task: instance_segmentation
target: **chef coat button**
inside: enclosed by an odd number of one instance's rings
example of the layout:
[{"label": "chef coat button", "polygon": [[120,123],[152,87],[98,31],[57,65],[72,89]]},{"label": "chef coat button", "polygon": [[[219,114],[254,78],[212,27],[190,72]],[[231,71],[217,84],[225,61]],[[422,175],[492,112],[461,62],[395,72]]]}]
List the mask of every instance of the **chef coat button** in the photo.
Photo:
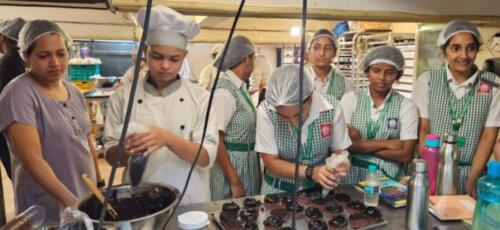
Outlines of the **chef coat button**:
[{"label": "chef coat button", "polygon": [[138,99],[137,103],[138,102],[140,104],[142,104],[143,100],[142,102],[142,99]]},{"label": "chef coat button", "polygon": [[181,125],[180,128],[182,130],[184,130],[185,126],[183,125]]},{"label": "chef coat button", "polygon": [[65,103],[62,104],[64,105],[62,106],[67,107],[67,104]]},{"label": "chef coat button", "polygon": [[182,98],[180,98],[180,102],[183,102],[185,100]]}]

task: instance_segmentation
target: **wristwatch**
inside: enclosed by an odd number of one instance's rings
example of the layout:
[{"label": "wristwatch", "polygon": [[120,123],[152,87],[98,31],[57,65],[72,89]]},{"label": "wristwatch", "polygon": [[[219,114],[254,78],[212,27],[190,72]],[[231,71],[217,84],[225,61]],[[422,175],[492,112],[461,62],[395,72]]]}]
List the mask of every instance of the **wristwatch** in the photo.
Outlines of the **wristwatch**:
[{"label": "wristwatch", "polygon": [[305,177],[307,180],[311,180],[312,182],[313,178],[312,180],[314,170],[314,166],[307,166],[305,173]]}]

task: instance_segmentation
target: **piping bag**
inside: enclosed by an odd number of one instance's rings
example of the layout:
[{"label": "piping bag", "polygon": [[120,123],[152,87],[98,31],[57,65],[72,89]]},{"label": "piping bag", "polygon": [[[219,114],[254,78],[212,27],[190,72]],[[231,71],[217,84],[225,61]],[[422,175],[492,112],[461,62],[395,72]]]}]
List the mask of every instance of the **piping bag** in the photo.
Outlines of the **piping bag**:
[{"label": "piping bag", "polygon": [[[333,154],[329,157],[326,160],[326,166],[331,169],[334,169],[338,167],[342,164],[350,164],[349,157],[348,159],[349,154],[348,151],[344,150],[339,154]],[[322,192],[323,197],[324,197],[331,191],[328,189],[324,188],[323,187]]]},{"label": "piping bag", "polygon": [[[147,165],[148,159],[149,157],[144,155],[142,152],[140,155],[136,155],[131,157],[129,160],[129,167],[128,171],[129,171],[130,184],[134,187],[138,185],[141,181],[145,170]],[[127,135],[134,133],[145,133],[149,132],[149,129],[145,126],[141,124],[135,123],[130,123]]]}]

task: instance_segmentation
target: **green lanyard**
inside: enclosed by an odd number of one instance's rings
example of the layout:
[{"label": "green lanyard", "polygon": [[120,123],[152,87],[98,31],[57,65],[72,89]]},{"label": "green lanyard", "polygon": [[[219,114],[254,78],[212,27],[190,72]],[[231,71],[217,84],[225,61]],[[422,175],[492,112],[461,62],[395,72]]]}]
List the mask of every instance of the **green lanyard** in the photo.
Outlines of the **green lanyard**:
[{"label": "green lanyard", "polygon": [[[301,160],[302,164],[306,165],[310,165],[309,164],[312,158],[312,147],[313,137],[314,123],[313,121],[310,125],[309,123],[308,130],[307,139],[304,148],[301,148]],[[298,127],[291,127],[292,130],[296,137],[298,136]]]},{"label": "green lanyard", "polygon": [[240,91],[243,96],[247,102],[252,108],[252,110],[255,110],[255,108],[252,101],[249,96],[247,91],[244,85],[243,84],[240,88]]},{"label": "green lanyard", "polygon": [[473,84],[471,89],[469,91],[464,98],[464,105],[459,112],[458,110],[457,112],[457,106],[455,100],[453,100],[454,95],[449,84],[446,79],[447,78],[444,78],[446,82],[448,85],[448,97],[449,111],[452,121],[452,127],[453,131],[457,132],[459,131],[464,120],[465,115],[467,112],[469,108],[471,100],[475,97],[476,93],[475,89],[479,80],[479,76],[477,76],[477,77]]},{"label": "green lanyard", "polygon": [[382,123],[384,122],[386,115],[391,107],[392,97],[392,92],[391,94],[385,103],[382,113],[377,120],[373,126],[373,122],[374,123],[371,118],[371,112],[370,98],[367,91],[367,93],[365,101],[365,116],[368,120],[366,121],[367,133],[367,139],[370,140],[375,139],[376,135],[380,129]]}]

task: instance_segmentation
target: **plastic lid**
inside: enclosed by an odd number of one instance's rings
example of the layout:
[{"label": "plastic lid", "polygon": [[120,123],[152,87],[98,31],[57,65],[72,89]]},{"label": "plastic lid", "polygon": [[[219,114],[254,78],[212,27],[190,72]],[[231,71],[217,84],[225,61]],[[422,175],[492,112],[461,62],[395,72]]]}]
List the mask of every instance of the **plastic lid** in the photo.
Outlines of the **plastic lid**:
[{"label": "plastic lid", "polygon": [[425,146],[432,147],[440,147],[440,139],[428,139],[426,138],[425,142]]},{"label": "plastic lid", "polygon": [[188,230],[189,229],[199,229],[204,227],[208,225],[209,224],[208,215],[207,213],[200,211],[191,211],[182,214],[178,216],[178,226],[179,228]]},{"label": "plastic lid", "polygon": [[368,168],[368,171],[371,173],[376,173],[377,171],[377,165],[371,164],[370,164]]},{"label": "plastic lid", "polygon": [[488,176],[493,177],[499,177],[500,175],[500,161],[490,161],[487,166],[488,166],[487,173]]},{"label": "plastic lid", "polygon": [[427,136],[426,134],[426,140],[440,140],[440,136],[432,134],[428,134]]}]

